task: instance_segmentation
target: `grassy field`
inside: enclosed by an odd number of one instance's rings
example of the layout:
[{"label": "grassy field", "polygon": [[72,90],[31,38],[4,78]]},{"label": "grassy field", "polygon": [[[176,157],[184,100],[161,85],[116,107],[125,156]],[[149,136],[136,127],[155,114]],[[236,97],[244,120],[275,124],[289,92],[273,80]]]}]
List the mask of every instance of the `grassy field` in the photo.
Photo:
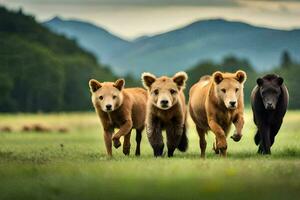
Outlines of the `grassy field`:
[{"label": "grassy field", "polygon": [[[125,158],[121,148],[113,150],[114,157],[110,159],[106,157],[102,133],[95,113],[52,114],[48,115],[39,114],[35,115],[0,115],[0,126],[7,125],[13,127],[14,131],[10,133],[0,133],[0,199],[73,199],[144,199],[227,199],[299,199],[300,193],[300,111],[290,111],[285,118],[285,122],[279,134],[273,147],[271,156],[260,156],[256,154],[257,148],[254,144],[253,139],[255,129],[252,120],[251,111],[246,112],[246,125],[243,132],[244,136],[238,144],[229,139],[228,148],[228,158],[224,159],[213,154],[212,145],[214,138],[212,133],[208,133],[207,159],[200,159],[199,153],[198,138],[193,123],[189,123],[189,136],[190,144],[187,153],[175,152],[174,158],[153,158],[151,149],[145,135],[143,135],[141,157],[134,157],[135,134],[132,134],[132,142],[131,155]],[[67,127],[70,131],[66,133],[53,132],[49,133],[28,133],[20,132],[21,126],[33,123],[40,123],[52,127]]]}]

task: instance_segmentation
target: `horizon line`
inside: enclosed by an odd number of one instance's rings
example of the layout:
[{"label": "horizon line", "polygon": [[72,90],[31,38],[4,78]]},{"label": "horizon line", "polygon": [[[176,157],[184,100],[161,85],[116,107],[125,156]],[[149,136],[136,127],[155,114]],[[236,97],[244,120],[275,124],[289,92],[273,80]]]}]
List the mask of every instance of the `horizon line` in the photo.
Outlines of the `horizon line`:
[{"label": "horizon line", "polygon": [[[218,20],[227,22],[232,23],[240,23],[251,26],[257,28],[262,28],[271,30],[286,31],[296,31],[300,30],[300,26],[288,28],[280,28],[272,26],[260,25],[256,25],[252,23],[246,22],[242,20],[232,20],[224,18],[219,17],[201,18],[194,20],[183,25],[180,25],[175,28],[170,29],[166,31],[159,31],[155,33],[151,34],[143,33],[131,38],[132,37],[127,37],[115,32],[110,30],[109,28],[104,25],[100,25],[96,23],[89,20],[85,20],[81,18],[73,17],[67,18],[69,17],[65,17],[58,15],[54,15],[56,16],[51,17],[46,20],[42,20],[40,21],[36,19],[40,24],[46,23],[57,18],[63,21],[74,21],[88,24],[92,26],[94,26],[100,29],[103,29],[109,33],[123,40],[130,42],[134,41],[142,37],[153,37],[172,32],[181,29],[185,28],[192,25],[196,23],[208,21],[218,21]],[[24,14],[31,15],[27,13],[26,13]]]}]

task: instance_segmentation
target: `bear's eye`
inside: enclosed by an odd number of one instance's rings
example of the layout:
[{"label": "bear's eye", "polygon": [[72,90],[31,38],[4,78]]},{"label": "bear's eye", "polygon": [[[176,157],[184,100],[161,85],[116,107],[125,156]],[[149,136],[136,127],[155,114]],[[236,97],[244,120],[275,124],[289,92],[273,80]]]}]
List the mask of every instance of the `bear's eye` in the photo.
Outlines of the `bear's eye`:
[{"label": "bear's eye", "polygon": [[172,89],[170,89],[170,93],[173,94],[177,93],[176,92],[176,90]]},{"label": "bear's eye", "polygon": [[115,95],[113,95],[113,99],[116,99],[117,96]]},{"label": "bear's eye", "polygon": [[159,94],[159,90],[157,88],[155,91],[154,89],[154,94],[157,95]]},{"label": "bear's eye", "polygon": [[220,90],[224,93],[226,93],[226,89],[222,89]]},{"label": "bear's eye", "polygon": [[100,96],[99,99],[102,100],[103,100],[103,96]]},{"label": "bear's eye", "polygon": [[237,89],[234,91],[238,92],[239,90],[239,88],[235,88]]}]

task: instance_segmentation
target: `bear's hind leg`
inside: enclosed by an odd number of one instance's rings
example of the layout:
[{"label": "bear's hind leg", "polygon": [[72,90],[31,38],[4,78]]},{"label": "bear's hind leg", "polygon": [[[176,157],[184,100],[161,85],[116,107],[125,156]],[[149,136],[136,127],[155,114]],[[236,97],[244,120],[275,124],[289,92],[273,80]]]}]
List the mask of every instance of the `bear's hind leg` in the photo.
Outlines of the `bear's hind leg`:
[{"label": "bear's hind leg", "polygon": [[136,129],[136,149],[135,154],[136,156],[140,156],[140,147],[142,136],[142,130]]},{"label": "bear's hind leg", "polygon": [[275,137],[279,131],[282,124],[282,119],[280,122],[279,120],[276,124],[275,122],[271,127],[270,132],[270,141],[271,139],[270,144],[272,146],[275,140]]},{"label": "bear's hind leg", "polygon": [[254,141],[256,145],[259,145],[261,141],[261,138],[259,130],[258,129],[254,137]]},{"label": "bear's hind leg", "polygon": [[201,157],[204,158],[205,156],[206,147],[207,145],[205,137],[205,131],[199,127],[197,126],[196,126],[199,137],[199,144],[201,152]]},{"label": "bear's hind leg", "polygon": [[262,144],[261,137],[259,130],[257,130],[255,136],[254,137],[254,141],[257,146],[258,144],[258,149],[257,153],[260,154],[262,154],[263,150]]}]

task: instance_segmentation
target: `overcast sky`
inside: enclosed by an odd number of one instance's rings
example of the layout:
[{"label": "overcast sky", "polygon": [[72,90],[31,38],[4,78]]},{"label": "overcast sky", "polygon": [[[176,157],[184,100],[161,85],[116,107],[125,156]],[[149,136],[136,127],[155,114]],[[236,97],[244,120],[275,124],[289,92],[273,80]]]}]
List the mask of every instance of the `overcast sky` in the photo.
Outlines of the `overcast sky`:
[{"label": "overcast sky", "polygon": [[283,1],[279,0],[183,0],[0,0],[0,4],[14,9],[22,7],[23,11],[30,14],[35,15],[38,21],[42,21],[47,20],[55,16],[59,16],[68,19],[79,19],[88,21],[101,26],[118,35],[127,39],[131,39],[143,35],[150,35],[170,30],[187,24],[200,19],[219,18],[242,21],[256,25],[285,29],[300,28],[300,1],[296,0]]}]

